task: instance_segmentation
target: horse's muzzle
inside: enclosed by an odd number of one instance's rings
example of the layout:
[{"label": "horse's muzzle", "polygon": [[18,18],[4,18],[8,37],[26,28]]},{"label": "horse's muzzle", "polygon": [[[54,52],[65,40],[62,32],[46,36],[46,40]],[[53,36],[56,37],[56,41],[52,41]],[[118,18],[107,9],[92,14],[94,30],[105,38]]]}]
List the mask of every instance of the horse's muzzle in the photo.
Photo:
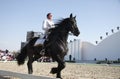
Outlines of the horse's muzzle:
[{"label": "horse's muzzle", "polygon": [[75,37],[76,36],[79,36],[80,32],[77,28],[74,32]]}]

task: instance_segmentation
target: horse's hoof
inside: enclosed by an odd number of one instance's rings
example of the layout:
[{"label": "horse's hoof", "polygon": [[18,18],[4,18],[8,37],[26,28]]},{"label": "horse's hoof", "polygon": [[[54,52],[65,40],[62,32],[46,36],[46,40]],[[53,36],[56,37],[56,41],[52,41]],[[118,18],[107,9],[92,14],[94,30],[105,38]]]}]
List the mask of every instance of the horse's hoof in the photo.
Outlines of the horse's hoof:
[{"label": "horse's hoof", "polygon": [[64,78],[58,77],[55,78],[63,79]]},{"label": "horse's hoof", "polygon": [[52,68],[50,72],[50,73],[54,74],[57,73],[57,68]]},{"label": "horse's hoof", "polygon": [[27,73],[30,74],[32,74],[32,72]]},{"label": "horse's hoof", "polygon": [[34,72],[30,71],[29,70],[28,74],[32,74]]}]

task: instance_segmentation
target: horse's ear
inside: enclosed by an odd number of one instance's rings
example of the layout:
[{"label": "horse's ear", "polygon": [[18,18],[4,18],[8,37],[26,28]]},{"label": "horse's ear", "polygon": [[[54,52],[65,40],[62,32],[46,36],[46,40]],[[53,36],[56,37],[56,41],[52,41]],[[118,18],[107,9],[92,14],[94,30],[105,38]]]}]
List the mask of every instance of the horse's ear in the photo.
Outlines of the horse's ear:
[{"label": "horse's ear", "polygon": [[76,16],[73,18],[76,19]]},{"label": "horse's ear", "polygon": [[70,17],[71,19],[73,16],[71,12]]}]

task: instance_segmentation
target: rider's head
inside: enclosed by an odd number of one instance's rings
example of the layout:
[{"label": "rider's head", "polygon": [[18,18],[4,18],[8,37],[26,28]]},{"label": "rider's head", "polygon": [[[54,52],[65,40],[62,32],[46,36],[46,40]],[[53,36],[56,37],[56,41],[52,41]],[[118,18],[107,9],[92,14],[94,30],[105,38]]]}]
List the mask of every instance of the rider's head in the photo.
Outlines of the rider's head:
[{"label": "rider's head", "polygon": [[47,14],[47,19],[51,20],[52,18],[52,14],[50,13]]}]

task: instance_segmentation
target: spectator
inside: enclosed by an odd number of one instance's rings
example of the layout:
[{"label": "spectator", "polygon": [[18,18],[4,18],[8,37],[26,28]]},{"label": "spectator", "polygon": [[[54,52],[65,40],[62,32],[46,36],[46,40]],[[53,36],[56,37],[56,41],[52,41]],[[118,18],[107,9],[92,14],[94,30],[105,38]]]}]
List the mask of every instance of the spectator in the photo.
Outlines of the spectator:
[{"label": "spectator", "polygon": [[3,51],[0,50],[0,61],[10,61],[14,60],[14,55],[7,50]]}]

